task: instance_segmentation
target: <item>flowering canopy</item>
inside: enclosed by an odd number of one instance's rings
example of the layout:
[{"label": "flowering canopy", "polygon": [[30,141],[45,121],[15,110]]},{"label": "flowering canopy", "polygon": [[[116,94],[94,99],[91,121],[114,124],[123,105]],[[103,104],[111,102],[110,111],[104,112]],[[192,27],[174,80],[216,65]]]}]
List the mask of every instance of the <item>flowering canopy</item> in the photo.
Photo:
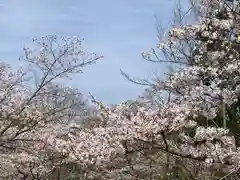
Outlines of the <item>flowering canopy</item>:
[{"label": "flowering canopy", "polygon": [[[171,61],[180,64],[179,68],[173,73],[167,75],[165,80],[158,82],[158,88],[166,91],[170,91],[173,95],[170,101],[162,105],[161,108],[149,109],[143,106],[137,105],[134,108],[123,103],[112,109],[107,108],[99,111],[103,121],[89,131],[80,131],[73,143],[75,151],[68,151],[73,154],[70,159],[87,166],[92,165],[97,169],[105,167],[105,173],[111,173],[106,170],[113,166],[114,159],[118,158],[118,163],[115,167],[119,176],[124,173],[131,164],[126,156],[131,153],[137,153],[140,159],[142,153],[148,154],[150,150],[156,152],[165,152],[173,155],[205,162],[210,165],[219,163],[225,165],[231,172],[239,169],[239,159],[240,151],[236,134],[237,129],[232,128],[231,124],[237,124],[238,116],[237,112],[239,105],[239,63],[239,45],[238,22],[239,16],[235,8],[238,8],[229,4],[219,5],[220,1],[216,0],[209,1],[203,0],[199,2],[199,19],[196,25],[187,25],[176,27],[169,31],[168,39],[159,46],[168,56]],[[129,170],[127,175],[131,174],[131,178],[136,177]],[[149,171],[155,171],[156,169],[150,167]],[[133,166],[136,169],[140,167]]]},{"label": "flowering canopy", "polygon": [[[9,92],[9,94],[0,94],[3,99],[1,106],[1,117],[0,148],[2,161],[0,163],[3,178],[19,175],[26,178],[40,179],[47,176],[57,168],[73,164],[79,173],[75,175],[84,179],[156,179],[162,176],[159,165],[166,154],[196,161],[208,166],[215,164],[223,164],[229,172],[237,171],[240,167],[240,155],[239,140],[237,139],[239,114],[240,73],[239,68],[240,64],[239,39],[239,15],[237,11],[237,7],[227,3],[221,4],[219,0],[200,0],[199,5],[199,21],[194,25],[186,25],[174,28],[170,30],[166,41],[160,43],[160,47],[165,53],[166,57],[169,61],[181,65],[173,73],[169,73],[164,80],[160,81],[155,85],[161,90],[172,92],[171,98],[159,107],[150,108],[140,103],[122,103],[114,107],[109,108],[99,103],[99,112],[97,120],[89,127],[68,126],[61,121],[57,111],[50,115],[48,114],[57,108],[46,102],[41,94],[42,90],[46,93],[53,93],[44,89],[53,78],[60,77],[65,73],[76,73],[81,71],[84,60],[79,62],[79,54],[82,58],[82,51],[78,49],[79,41],[70,44],[66,41],[65,51],[49,50],[44,41],[41,45],[40,56],[33,55],[31,51],[26,50],[27,61],[38,66],[44,76],[37,84],[37,89],[33,93],[24,87],[22,77],[7,70],[6,66],[1,66],[1,92]],[[58,55],[49,61],[49,52]],[[70,57],[70,62],[64,62],[65,56]],[[92,59],[86,64],[90,64],[97,59]],[[14,85],[14,89],[8,85]],[[61,102],[59,108],[63,108]]]}]

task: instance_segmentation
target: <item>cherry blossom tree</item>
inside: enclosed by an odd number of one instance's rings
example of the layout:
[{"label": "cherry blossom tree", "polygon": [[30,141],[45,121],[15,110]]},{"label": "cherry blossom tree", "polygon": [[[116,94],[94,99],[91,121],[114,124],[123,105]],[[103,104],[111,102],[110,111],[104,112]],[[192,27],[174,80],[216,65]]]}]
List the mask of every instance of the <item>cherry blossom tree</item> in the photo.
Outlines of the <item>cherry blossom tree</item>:
[{"label": "cherry blossom tree", "polygon": [[[70,121],[86,115],[87,109],[87,105],[83,99],[82,94],[76,89],[61,85],[60,80],[66,78],[71,78],[70,74],[82,73],[82,70],[85,66],[93,64],[100,58],[93,53],[87,53],[82,46],[82,40],[75,37],[71,38],[59,38],[54,35],[33,39],[36,45],[35,49],[24,48],[25,55],[20,59],[29,65],[16,71],[6,64],[1,62],[0,69],[0,90],[1,94],[0,129],[0,179],[42,179],[55,168],[55,165],[59,164],[65,156],[63,151],[54,151],[52,146],[47,146],[46,141],[56,141],[50,138],[67,132],[67,128]],[[64,148],[64,143],[59,145]],[[55,148],[59,148],[56,144]]]},{"label": "cherry blossom tree", "polygon": [[[222,128],[230,130],[228,134],[233,138],[232,144],[234,144],[235,153],[238,152],[239,140],[239,79],[238,67],[239,51],[238,45],[239,43],[239,1],[208,1],[203,0],[201,1],[191,1],[191,8],[197,13],[197,22],[194,24],[181,25],[175,26],[167,33],[167,37],[158,43],[157,48],[161,50],[160,54],[153,48],[151,52],[143,54],[145,59],[152,62],[171,63],[175,65],[175,70],[167,74],[164,80],[158,78],[155,82],[137,81],[131,78],[130,80],[139,84],[148,85],[152,86],[147,90],[151,93],[157,93],[158,97],[165,93],[169,95],[166,102],[176,103],[185,108],[190,114],[186,116],[195,121],[199,127],[195,130],[201,129],[207,135],[207,129],[215,132],[214,128]],[[204,161],[210,162],[215,161],[211,158]],[[230,160],[231,155],[227,154],[227,159]],[[237,165],[232,169],[238,171]],[[128,74],[123,74],[128,78]],[[190,150],[190,146],[185,146]],[[221,164],[225,164],[221,160]],[[217,149],[221,149],[219,146]]]}]

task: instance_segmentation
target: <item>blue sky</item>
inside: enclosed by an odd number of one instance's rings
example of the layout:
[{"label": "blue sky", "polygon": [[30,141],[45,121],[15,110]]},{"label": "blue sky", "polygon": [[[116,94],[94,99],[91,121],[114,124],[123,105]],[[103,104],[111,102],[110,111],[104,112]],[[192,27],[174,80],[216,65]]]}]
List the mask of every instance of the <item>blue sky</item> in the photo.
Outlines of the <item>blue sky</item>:
[{"label": "blue sky", "polygon": [[157,41],[156,30],[154,15],[157,15],[165,27],[167,26],[172,17],[172,13],[174,2],[173,0],[66,0],[2,0],[0,4],[0,56],[1,60],[6,61],[17,67],[18,63],[17,58],[21,55],[23,46],[28,44],[33,36],[43,36],[51,34],[56,34],[62,36],[77,36],[85,38],[84,45],[88,51],[95,52],[100,55],[104,55],[105,58],[94,65],[85,69],[85,73],[67,84],[81,89],[84,94],[90,92],[95,95],[98,99],[106,103],[117,103],[129,99],[133,99],[143,91],[143,87],[128,82],[120,73],[120,68],[135,77],[148,77],[156,69],[162,71],[165,67],[158,64],[152,64],[144,61],[141,57],[141,52],[146,51],[150,48],[155,46]]}]

